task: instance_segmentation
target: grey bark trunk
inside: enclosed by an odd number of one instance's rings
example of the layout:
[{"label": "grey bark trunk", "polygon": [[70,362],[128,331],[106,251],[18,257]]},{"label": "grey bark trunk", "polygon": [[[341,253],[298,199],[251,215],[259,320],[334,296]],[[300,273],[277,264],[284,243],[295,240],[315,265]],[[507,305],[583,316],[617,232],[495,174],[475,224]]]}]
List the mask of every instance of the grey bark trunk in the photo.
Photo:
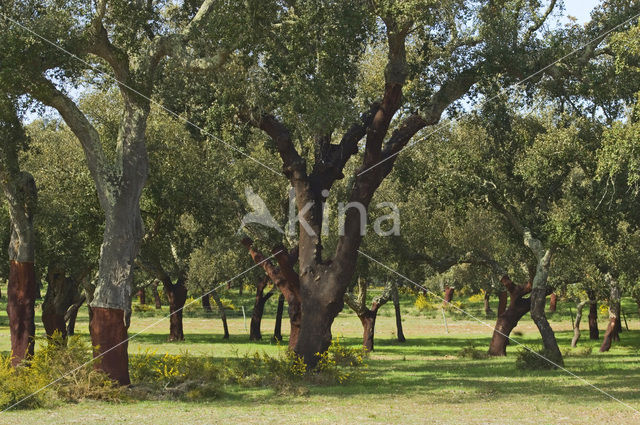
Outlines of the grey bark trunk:
[{"label": "grey bark trunk", "polygon": [[576,317],[574,323],[574,335],[572,339],[571,345],[572,349],[576,347],[579,340],[581,334],[580,327],[581,319],[584,306],[589,302],[587,301],[582,301],[577,304]]}]

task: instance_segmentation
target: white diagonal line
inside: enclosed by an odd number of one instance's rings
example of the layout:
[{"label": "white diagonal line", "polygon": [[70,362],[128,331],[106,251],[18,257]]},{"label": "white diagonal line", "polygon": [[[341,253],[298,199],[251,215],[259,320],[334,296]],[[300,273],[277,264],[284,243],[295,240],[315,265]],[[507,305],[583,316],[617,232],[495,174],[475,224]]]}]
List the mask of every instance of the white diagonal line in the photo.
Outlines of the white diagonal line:
[{"label": "white diagonal line", "polygon": [[22,403],[52,385],[58,382],[67,376],[88,365],[94,362],[112,350],[131,340],[180,311],[192,304],[207,296],[223,286],[243,275],[284,251],[281,250],[253,265],[247,269],[229,279],[213,289],[203,294],[199,297],[191,301],[168,315],[163,317],[142,329],[142,330],[138,332],[101,353],[90,360],[65,373],[58,378],[11,405],[0,412],[3,413]]},{"label": "white diagonal line", "polygon": [[636,415],[640,415],[640,411],[623,401],[619,399],[572,372],[525,345],[498,330],[494,327],[478,318],[472,314],[462,309],[447,301],[439,295],[412,280],[404,275],[389,267],[358,249],[359,253],[389,271],[417,287],[433,295],[455,309],[494,331],[539,357],[557,368],[562,370],[573,377],[581,381],[587,385],[598,391],[615,401],[632,410]]},{"label": "white diagonal line", "polygon": [[153,104],[159,107],[167,113],[174,117],[195,128],[202,134],[207,136],[217,141],[267,169],[279,175],[284,177],[283,174],[272,167],[245,153],[243,151],[220,138],[208,132],[188,119],[169,109],[160,103],[145,95],[113,76],[91,64],[69,51],[37,33],[14,19],[1,12],[0,15],[9,21],[48,44],[74,58],[96,72],[112,80]]}]

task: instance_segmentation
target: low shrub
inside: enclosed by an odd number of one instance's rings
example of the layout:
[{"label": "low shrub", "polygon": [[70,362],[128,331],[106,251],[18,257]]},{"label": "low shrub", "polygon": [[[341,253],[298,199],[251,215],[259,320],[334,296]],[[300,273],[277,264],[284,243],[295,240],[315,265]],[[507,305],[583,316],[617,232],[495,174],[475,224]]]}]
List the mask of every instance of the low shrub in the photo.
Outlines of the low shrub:
[{"label": "low shrub", "polygon": [[593,347],[589,346],[584,346],[580,347],[572,348],[567,348],[562,351],[563,358],[564,357],[586,357],[592,354]]},{"label": "low shrub", "polygon": [[555,369],[555,367],[548,359],[553,360],[552,356],[543,349],[531,350],[523,348],[518,351],[516,358],[516,368],[523,370],[546,370]]},{"label": "low shrub", "polygon": [[462,348],[458,353],[458,357],[468,359],[476,360],[485,359],[489,358],[489,355],[486,349],[478,349],[473,345],[469,345]]},{"label": "low shrub", "polygon": [[78,336],[72,336],[65,340],[56,332],[31,359],[14,368],[11,364],[9,356],[0,356],[0,408],[6,408],[20,401],[16,408],[31,408],[52,406],[60,402],[76,402],[87,399],[110,401],[118,401],[126,398],[123,389],[112,382],[106,374],[92,368],[92,346]]}]

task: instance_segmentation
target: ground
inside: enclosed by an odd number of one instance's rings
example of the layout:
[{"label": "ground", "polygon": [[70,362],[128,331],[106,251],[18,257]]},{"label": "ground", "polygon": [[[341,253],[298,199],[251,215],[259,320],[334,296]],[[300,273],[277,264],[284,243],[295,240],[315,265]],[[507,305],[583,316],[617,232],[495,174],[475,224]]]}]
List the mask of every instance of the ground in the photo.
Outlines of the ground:
[{"label": "ground", "polygon": [[[206,402],[132,402],[116,404],[89,402],[38,410],[16,410],[0,414],[0,424],[85,424],[98,423],[121,424],[296,423],[400,423],[485,424],[489,423],[548,424],[608,423],[615,424],[640,423],[640,414],[612,399],[562,370],[524,371],[515,368],[515,359],[518,348],[511,344],[506,358],[475,360],[458,357],[461,348],[473,345],[485,351],[491,335],[491,328],[459,314],[448,313],[448,334],[439,311],[422,314],[415,309],[409,296],[403,299],[406,343],[396,342],[392,305],[385,306],[376,326],[376,344],[363,378],[343,385],[310,387],[304,396],[279,395],[269,388],[226,387],[221,398]],[[193,307],[184,322],[186,342],[167,343],[168,320],[152,325],[161,319],[158,312],[134,313],[129,335],[142,332],[130,342],[130,354],[150,347],[160,353],[177,353],[188,350],[191,354],[227,358],[257,351],[275,353],[281,348],[269,341],[273,325],[274,302],[269,305],[263,325],[264,342],[250,343],[240,307],[251,310],[250,295],[236,296],[231,300],[237,309],[229,317],[231,341],[222,340],[222,326],[217,316],[207,317]],[[638,315],[628,302],[624,309],[630,330],[622,333],[622,340],[608,353],[598,354],[599,341],[589,341],[585,331],[580,346],[594,347],[592,355],[565,358],[568,370],[636,409],[640,409],[640,371],[637,366],[640,357],[640,326]],[[354,314],[344,312],[336,320],[333,330],[347,344],[356,346],[361,343],[362,327]],[[558,312],[550,317],[562,349],[569,347],[572,334],[568,302],[560,303]],[[539,347],[538,334],[528,315],[515,330],[515,338],[532,347]],[[478,303],[460,298],[463,307],[491,326],[496,318],[485,318]],[[4,312],[0,319],[0,351],[8,351],[9,337],[6,316]],[[77,325],[78,332],[87,334],[87,318],[84,312]],[[283,331],[288,331],[288,323],[283,321]],[[600,320],[601,335],[606,321]]]}]

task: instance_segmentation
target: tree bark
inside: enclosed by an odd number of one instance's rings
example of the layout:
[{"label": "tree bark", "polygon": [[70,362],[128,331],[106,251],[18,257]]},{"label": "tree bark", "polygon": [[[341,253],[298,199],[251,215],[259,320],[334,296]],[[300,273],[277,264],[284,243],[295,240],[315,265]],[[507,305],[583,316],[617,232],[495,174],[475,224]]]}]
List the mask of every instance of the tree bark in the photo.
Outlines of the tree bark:
[{"label": "tree bark", "polygon": [[454,291],[454,287],[446,286],[444,289],[444,293],[443,306],[446,307],[450,304],[453,298]]},{"label": "tree bark", "polygon": [[485,316],[489,316],[493,313],[490,307],[490,292],[491,291],[487,290],[484,293],[483,302],[484,312]]},{"label": "tree bark", "polygon": [[500,291],[499,294],[498,310],[497,313],[498,316],[502,315],[505,311],[507,307],[507,292],[505,291]]},{"label": "tree bark", "polygon": [[284,307],[284,301],[285,299],[283,294],[281,293],[278,299],[278,304],[277,308],[275,321],[274,332],[272,339],[274,341],[282,341],[281,326],[282,318]]},{"label": "tree bark", "polygon": [[223,326],[223,339],[229,339],[229,333],[224,305],[223,305],[217,292],[214,288],[211,292],[211,296],[213,299],[218,309],[221,319]]},{"label": "tree bark", "polygon": [[393,297],[393,289],[397,286],[392,282],[388,283],[380,296],[374,298],[370,309],[366,307],[367,289],[368,284],[363,278],[358,278],[358,294],[356,298],[351,294],[347,293],[344,297],[344,301],[358,316],[363,326],[363,347],[369,351],[373,351],[374,347],[374,342],[375,326],[378,310]]},{"label": "tree bark", "polygon": [[250,335],[249,339],[252,341],[262,340],[261,327],[261,322],[264,311],[264,307],[269,298],[273,295],[273,291],[269,291],[265,295],[264,290],[267,286],[269,282],[268,276],[267,276],[256,285],[256,296],[250,324]]},{"label": "tree bark", "polygon": [[141,305],[145,305],[146,303],[146,293],[144,288],[143,288],[138,291],[139,302]]},{"label": "tree bark", "polygon": [[580,329],[580,325],[582,316],[583,308],[589,301],[583,301],[578,303],[576,307],[576,317],[574,323],[574,335],[572,339],[571,345],[572,349],[576,347],[578,342],[581,335]]},{"label": "tree bark", "polygon": [[270,279],[282,293],[287,301],[291,328],[288,347],[293,350],[296,346],[303,320],[301,317],[301,304],[300,281],[297,273],[294,271],[293,266],[297,253],[297,249],[293,249],[289,253],[284,246],[277,246],[272,250],[279,267],[275,267],[272,262],[266,259],[263,254],[256,250],[253,246],[253,242],[247,237],[242,240],[243,245],[248,249],[251,256],[256,264],[260,264]]},{"label": "tree bark", "polygon": [[405,342],[406,340],[403,330],[402,320],[400,306],[398,290],[397,284],[394,283],[392,291],[392,299],[394,306],[396,323],[397,333],[397,338],[398,342]]},{"label": "tree bark", "polygon": [[158,284],[156,280],[155,282],[151,284],[151,290],[154,298],[155,306],[156,309],[161,309],[162,307],[162,303],[157,288]]},{"label": "tree bark", "polygon": [[86,296],[82,295],[80,299],[71,306],[65,315],[65,320],[67,323],[67,336],[71,336],[75,334],[75,327],[77,316],[79,309],[86,300]]},{"label": "tree bark", "polygon": [[208,293],[201,297],[201,301],[203,309],[206,313],[211,313],[212,311],[212,309],[210,301],[210,293],[209,295]]},{"label": "tree bark", "polygon": [[169,303],[170,311],[170,331],[168,341],[184,341],[183,322],[183,308],[187,298],[187,289],[184,282],[185,278],[181,274],[174,285],[167,275],[163,280],[163,287]]},{"label": "tree bark", "polygon": [[588,294],[590,304],[589,307],[589,313],[588,318],[589,326],[590,340],[599,340],[598,317],[598,313],[597,300],[594,291],[587,291],[587,296]]},{"label": "tree bark", "polygon": [[620,315],[620,291],[617,280],[610,273],[606,273],[605,276],[610,288],[609,303],[609,321],[600,350],[600,352],[605,352],[610,349],[613,341],[619,341],[619,337],[616,323]]},{"label": "tree bark", "polygon": [[507,275],[501,277],[501,283],[505,286],[506,291],[500,291],[501,299],[503,294],[506,303],[507,291],[510,295],[510,302],[509,307],[504,310],[502,314],[499,314],[496,323],[492,338],[490,344],[488,353],[492,356],[506,356],[506,346],[507,348],[510,333],[517,325],[520,319],[529,311],[531,306],[529,298],[522,298],[531,291],[531,282],[524,285],[515,285]]},{"label": "tree bark", "polygon": [[54,266],[50,266],[47,275],[47,291],[42,306],[42,321],[44,325],[47,336],[50,337],[57,331],[61,334],[62,338],[66,338],[67,334],[67,330],[65,316],[68,310],[73,305],[74,300],[78,298],[77,291],[77,284],[72,278],[66,277],[64,270]]},{"label": "tree bark", "polygon": [[127,331],[125,323],[125,311],[120,309],[96,307],[92,307],[92,319],[90,322],[90,330],[92,341],[94,348],[94,358],[98,358],[94,364],[94,368],[104,371],[113,379],[121,385],[130,385],[130,379],[128,369],[128,348]]},{"label": "tree bark", "polygon": [[549,308],[549,312],[551,313],[555,313],[556,312],[557,304],[557,295],[554,291],[550,296]]},{"label": "tree bark", "polygon": [[547,282],[553,249],[543,249],[541,241],[533,237],[528,229],[524,230],[524,244],[530,249],[537,259],[536,271],[534,275],[530,299],[531,301],[531,317],[540,332],[542,339],[546,358],[550,360],[559,366],[563,366],[563,359],[553,331],[546,317],[545,312],[547,289]]}]

